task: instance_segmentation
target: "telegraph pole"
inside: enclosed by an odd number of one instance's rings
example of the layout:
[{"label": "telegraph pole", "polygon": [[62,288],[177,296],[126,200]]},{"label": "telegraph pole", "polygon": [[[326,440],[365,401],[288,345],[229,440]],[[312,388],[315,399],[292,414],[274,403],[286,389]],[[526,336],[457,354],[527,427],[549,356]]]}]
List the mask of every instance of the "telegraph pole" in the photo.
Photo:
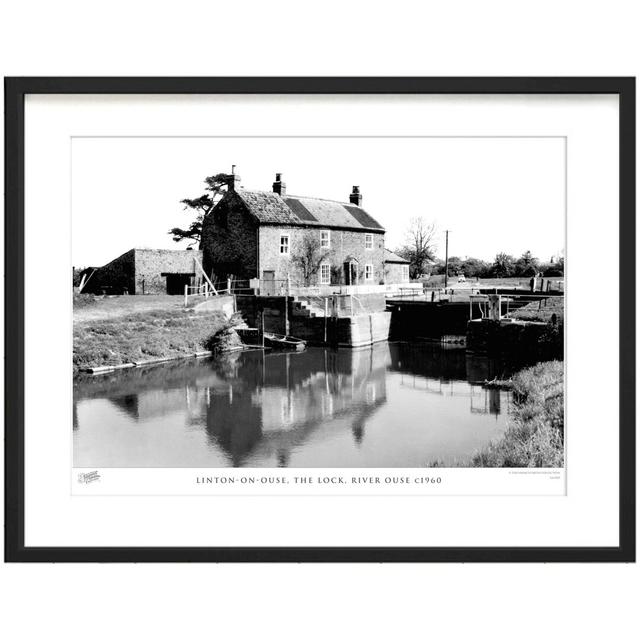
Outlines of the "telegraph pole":
[{"label": "telegraph pole", "polygon": [[450,230],[445,230],[446,241],[445,244],[445,269],[444,288],[446,289],[448,281],[448,238]]}]

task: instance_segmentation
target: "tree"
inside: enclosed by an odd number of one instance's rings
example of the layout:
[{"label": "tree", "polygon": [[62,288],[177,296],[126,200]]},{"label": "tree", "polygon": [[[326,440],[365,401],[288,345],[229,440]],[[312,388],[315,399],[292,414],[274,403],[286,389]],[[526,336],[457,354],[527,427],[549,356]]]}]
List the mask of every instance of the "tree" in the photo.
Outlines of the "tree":
[{"label": "tree", "polygon": [[545,277],[560,277],[564,275],[564,257],[560,257],[556,259],[552,258],[549,263],[544,263],[539,265],[540,270]]},{"label": "tree", "polygon": [[422,217],[415,217],[410,220],[406,234],[404,246],[397,251],[399,255],[410,262],[410,276],[412,279],[420,276],[427,270],[428,266],[435,258],[435,251],[436,247],[435,240],[436,229],[435,224],[429,223]]},{"label": "tree", "polygon": [[467,277],[479,277],[477,278],[485,277],[488,273],[490,269],[490,265],[483,260],[471,257],[464,260],[461,269],[463,274]]},{"label": "tree", "polygon": [[462,270],[462,265],[463,263],[460,257],[454,256],[450,256],[448,262],[448,276],[455,276],[460,274]]},{"label": "tree", "polygon": [[497,254],[491,267],[491,274],[496,277],[508,277],[514,275],[515,271],[514,258],[510,255],[502,252]]},{"label": "tree", "polygon": [[[463,272],[463,262],[461,258],[456,256],[451,256],[448,260],[448,276],[454,276]],[[434,262],[431,268],[431,274],[442,275],[445,273],[445,260],[439,259]]]},{"label": "tree", "polygon": [[304,285],[307,286],[311,285],[312,277],[319,271],[321,263],[333,252],[329,249],[323,249],[319,239],[313,236],[304,235],[300,248],[292,255],[291,260],[292,264],[296,266],[300,272]]},{"label": "tree", "polygon": [[534,276],[539,272],[538,259],[534,257],[530,251],[525,251],[515,264],[515,275],[522,276]]},{"label": "tree", "polygon": [[73,287],[78,287],[82,279],[83,272],[87,269],[84,267],[72,267],[72,281]]},{"label": "tree", "polygon": [[168,233],[172,235],[175,242],[180,242],[184,240],[190,240],[190,246],[199,244],[202,236],[202,229],[203,221],[220,199],[227,189],[229,180],[231,176],[228,174],[220,173],[213,176],[206,177],[204,181],[206,185],[205,191],[209,192],[193,199],[188,198],[181,200],[185,210],[192,214],[195,212],[195,218],[186,229],[179,227],[172,228]]}]

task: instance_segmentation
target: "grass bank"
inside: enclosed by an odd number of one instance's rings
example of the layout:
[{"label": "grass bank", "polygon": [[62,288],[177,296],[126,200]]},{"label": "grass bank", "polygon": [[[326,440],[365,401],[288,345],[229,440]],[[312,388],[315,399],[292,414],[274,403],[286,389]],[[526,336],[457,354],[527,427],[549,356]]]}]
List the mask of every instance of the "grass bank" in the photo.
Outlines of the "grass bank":
[{"label": "grass bank", "polygon": [[218,312],[200,314],[180,308],[172,301],[170,306],[163,308],[160,304],[156,308],[143,311],[132,307],[117,314],[110,313],[104,314],[105,309],[100,309],[101,299],[95,303],[74,311],[73,352],[73,364],[74,376],[83,368],[116,365],[149,359],[191,355],[196,352],[204,350],[207,339],[226,324],[224,316]]},{"label": "grass bank", "polygon": [[179,310],[184,309],[184,296],[156,295],[137,295],[101,296],[90,294],[74,294],[73,301],[74,323],[102,319],[111,319],[136,313],[151,311]]},{"label": "grass bank", "polygon": [[564,321],[564,296],[556,296],[537,301],[532,302],[510,313],[511,317],[522,320],[545,322],[551,322],[554,317],[557,323],[562,324]]},{"label": "grass bank", "polygon": [[502,438],[494,442],[474,455],[469,466],[478,467],[562,467],[564,463],[564,365],[559,360],[541,363],[523,370],[514,376],[512,381],[515,405],[509,419],[509,425]]}]

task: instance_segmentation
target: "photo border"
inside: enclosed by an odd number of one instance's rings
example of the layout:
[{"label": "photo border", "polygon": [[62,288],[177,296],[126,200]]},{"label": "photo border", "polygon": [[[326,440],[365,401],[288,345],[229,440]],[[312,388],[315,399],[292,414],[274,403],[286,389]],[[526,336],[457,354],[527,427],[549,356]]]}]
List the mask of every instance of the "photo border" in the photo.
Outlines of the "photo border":
[{"label": "photo border", "polygon": [[[27,77],[5,79],[5,562],[635,562],[635,514],[635,286],[635,77],[460,77],[452,78],[404,77]],[[619,98],[620,309],[619,378],[619,545],[614,547],[26,547],[24,541],[25,450],[24,445],[24,157],[25,141],[24,114],[26,94],[522,94],[617,94]]]}]

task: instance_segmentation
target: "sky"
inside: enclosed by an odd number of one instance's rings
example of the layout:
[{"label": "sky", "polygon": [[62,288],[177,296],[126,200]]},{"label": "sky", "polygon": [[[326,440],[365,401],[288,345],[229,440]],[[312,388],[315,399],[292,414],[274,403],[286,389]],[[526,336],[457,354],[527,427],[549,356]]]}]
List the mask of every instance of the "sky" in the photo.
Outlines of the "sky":
[{"label": "sky", "polygon": [[557,137],[528,138],[412,137],[234,137],[162,138],[85,137],[72,140],[72,247],[74,267],[100,266],[132,248],[186,248],[187,243],[174,243],[167,231],[174,226],[187,226],[191,218],[179,200],[204,194],[204,177],[230,170],[235,163],[243,188],[270,191],[276,172],[282,173],[288,194],[347,201],[353,185],[360,186],[363,208],[386,229],[385,246],[393,250],[402,246],[412,217],[421,217],[437,226],[437,255],[444,258],[444,230],[449,229],[449,255],[492,260],[499,251],[518,256],[528,250],[545,262],[565,249],[565,139]]}]

